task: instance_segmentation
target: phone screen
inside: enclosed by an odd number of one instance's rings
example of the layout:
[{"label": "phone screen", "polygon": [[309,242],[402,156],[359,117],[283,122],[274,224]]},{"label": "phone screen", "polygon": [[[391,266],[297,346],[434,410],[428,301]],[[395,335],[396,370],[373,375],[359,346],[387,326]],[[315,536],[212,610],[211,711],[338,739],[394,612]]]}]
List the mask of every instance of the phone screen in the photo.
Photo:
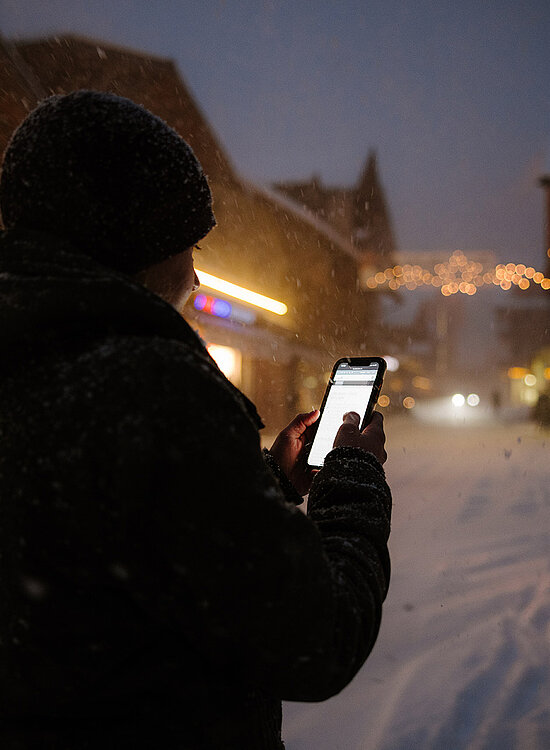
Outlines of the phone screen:
[{"label": "phone screen", "polygon": [[312,466],[319,467],[323,465],[325,457],[332,449],[335,436],[343,421],[343,416],[346,412],[353,411],[359,414],[362,421],[366,413],[380,369],[380,363],[376,361],[370,361],[366,364],[354,365],[348,361],[338,363],[332,375],[330,380],[317,430],[307,462]]}]

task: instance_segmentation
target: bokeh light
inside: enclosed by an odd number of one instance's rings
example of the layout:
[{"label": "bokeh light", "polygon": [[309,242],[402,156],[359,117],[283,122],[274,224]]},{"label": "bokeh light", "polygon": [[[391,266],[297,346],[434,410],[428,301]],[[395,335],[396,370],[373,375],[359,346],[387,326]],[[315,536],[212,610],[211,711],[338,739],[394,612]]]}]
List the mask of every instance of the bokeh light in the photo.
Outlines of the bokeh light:
[{"label": "bokeh light", "polygon": [[399,368],[399,360],[395,357],[390,355],[386,355],[382,358],[386,361],[387,369],[389,372],[396,372]]},{"label": "bokeh light", "polygon": [[492,284],[506,291],[516,286],[523,290],[530,288],[530,279],[544,290],[550,290],[550,280],[543,273],[521,263],[510,262],[487,268],[482,263],[468,259],[463,252],[458,250],[452,253],[447,261],[436,263],[432,270],[418,265],[397,265],[375,272],[366,279],[366,287],[373,290],[380,286],[385,286],[393,291],[403,289],[414,290],[424,285],[438,287],[443,297],[459,293],[470,295],[474,295],[481,286]]}]

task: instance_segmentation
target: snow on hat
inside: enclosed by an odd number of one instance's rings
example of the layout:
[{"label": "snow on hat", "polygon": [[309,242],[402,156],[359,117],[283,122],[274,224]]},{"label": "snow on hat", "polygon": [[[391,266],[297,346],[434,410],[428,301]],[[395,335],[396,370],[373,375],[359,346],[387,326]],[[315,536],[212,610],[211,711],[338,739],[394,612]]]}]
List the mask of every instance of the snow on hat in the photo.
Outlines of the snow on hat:
[{"label": "snow on hat", "polygon": [[83,90],[46,99],[31,112],[14,133],[5,153],[0,184],[0,205],[5,226],[44,230],[71,240],[82,252],[107,266],[128,274],[134,274],[192,246],[215,225],[211,193],[201,167],[189,145],[162,120],[131,100],[107,93]]}]

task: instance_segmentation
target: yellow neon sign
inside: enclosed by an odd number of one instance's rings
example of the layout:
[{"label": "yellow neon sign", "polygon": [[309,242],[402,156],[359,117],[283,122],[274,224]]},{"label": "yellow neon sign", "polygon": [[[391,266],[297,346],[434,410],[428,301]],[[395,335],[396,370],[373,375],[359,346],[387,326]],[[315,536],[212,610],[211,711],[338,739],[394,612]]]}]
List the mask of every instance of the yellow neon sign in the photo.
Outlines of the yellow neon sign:
[{"label": "yellow neon sign", "polygon": [[222,279],[198,269],[195,269],[201,285],[269,311],[281,316],[286,314],[288,310],[287,306],[283,303],[263,295]]}]

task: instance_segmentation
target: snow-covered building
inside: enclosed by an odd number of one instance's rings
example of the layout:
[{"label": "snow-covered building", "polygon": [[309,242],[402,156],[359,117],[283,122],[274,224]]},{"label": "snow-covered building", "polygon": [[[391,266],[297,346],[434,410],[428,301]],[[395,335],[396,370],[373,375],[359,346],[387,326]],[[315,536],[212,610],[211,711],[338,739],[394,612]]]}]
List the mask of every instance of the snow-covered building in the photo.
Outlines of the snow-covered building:
[{"label": "snow-covered building", "polygon": [[[333,361],[339,356],[380,353],[380,332],[377,320],[375,294],[360,286],[360,274],[366,248],[336,230],[314,212],[305,210],[271,190],[260,188],[242,179],[182,79],[173,61],[92,39],[69,35],[36,40],[0,41],[0,148],[3,152],[12,131],[39,100],[51,94],[86,88],[111,92],[131,98],[160,116],[189,142],[202,163],[212,187],[218,227],[202,242],[195,263],[202,275],[203,287],[191,302],[185,316],[192,319],[229,375],[257,404],[269,431],[276,430],[297,411],[318,405]],[[281,314],[266,309],[246,292],[253,292],[280,303]]]}]

